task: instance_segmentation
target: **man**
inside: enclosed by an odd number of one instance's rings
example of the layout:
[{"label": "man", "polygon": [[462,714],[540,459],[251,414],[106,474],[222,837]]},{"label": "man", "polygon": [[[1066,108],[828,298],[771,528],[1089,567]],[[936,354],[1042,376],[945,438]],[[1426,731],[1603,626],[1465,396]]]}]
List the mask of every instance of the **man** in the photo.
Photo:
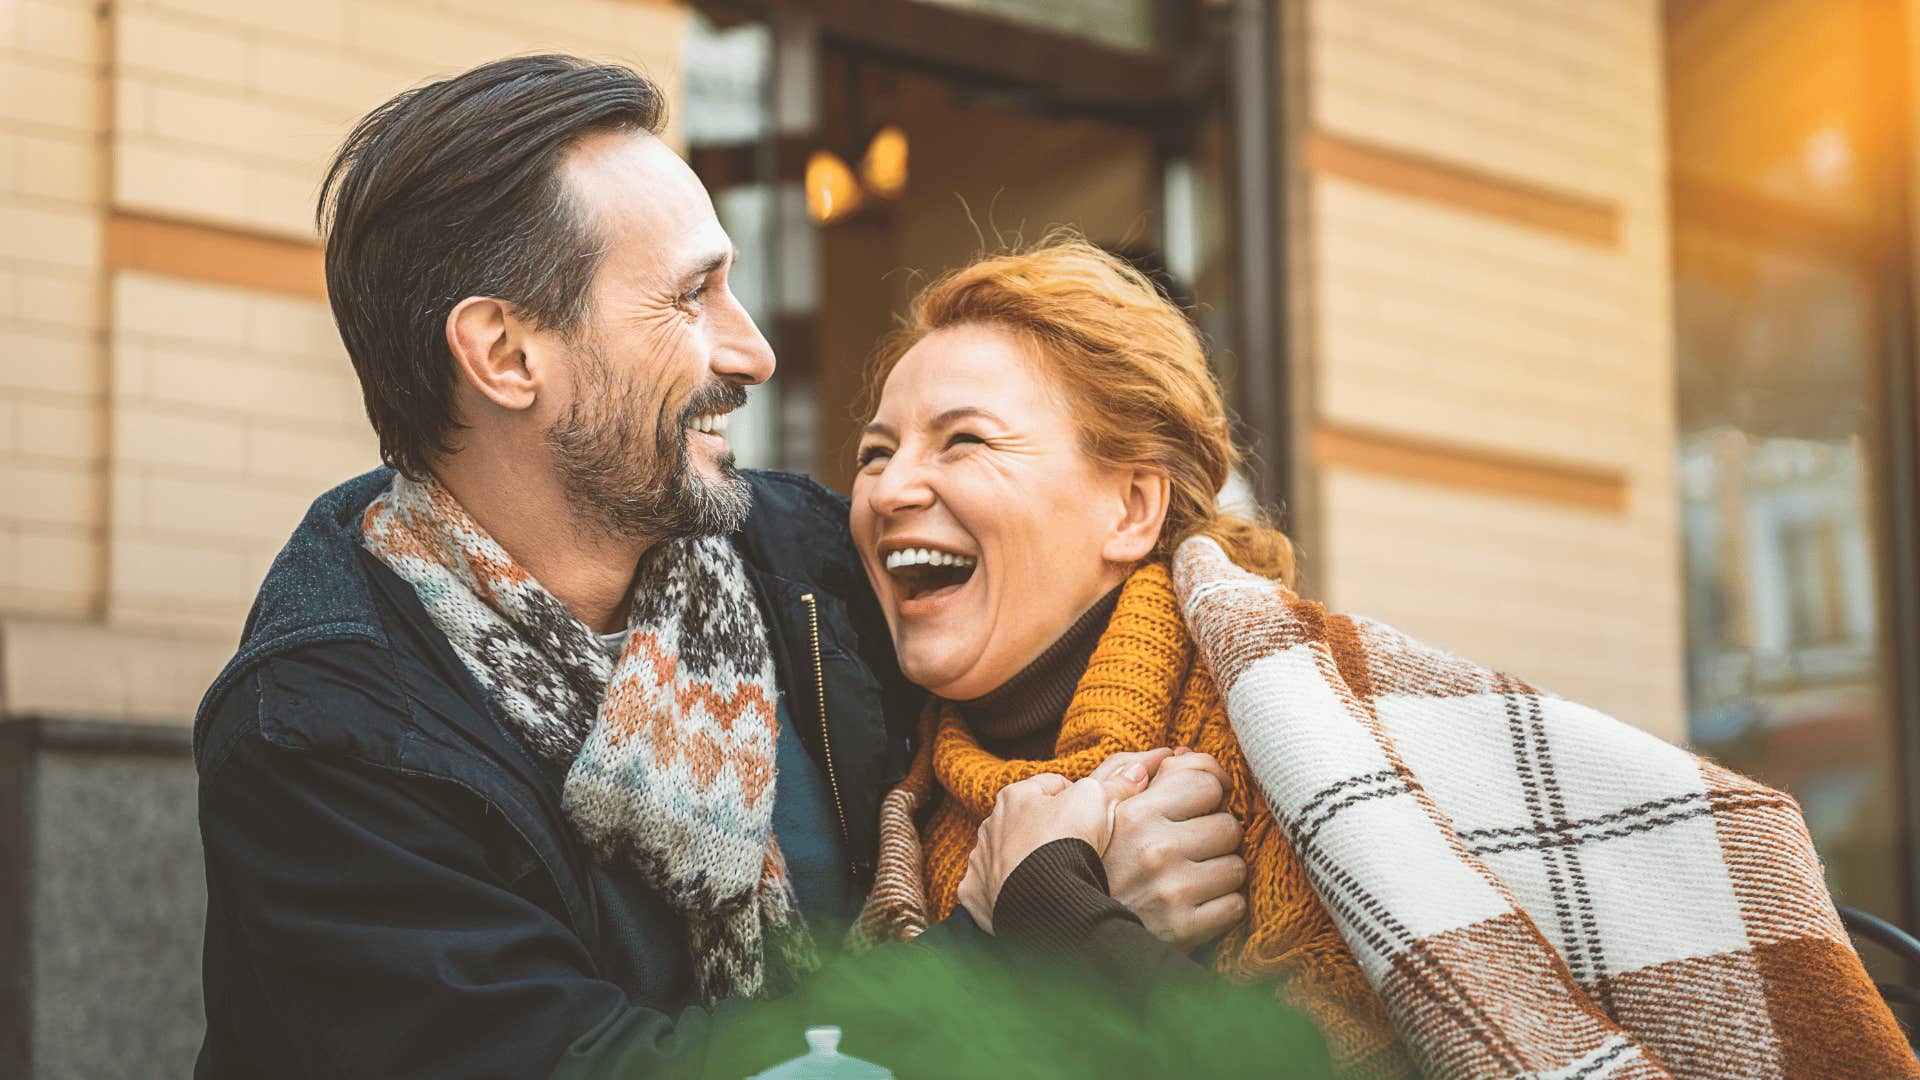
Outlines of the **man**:
[{"label": "man", "polygon": [[[209,891],[205,970],[208,1025],[198,1075],[517,1076],[697,1064],[721,1031],[804,979],[858,906],[875,861],[878,799],[904,769],[918,699],[893,668],[886,631],[849,545],[844,502],[802,477],[735,472],[723,437],[727,416],[775,367],[768,345],[726,287],[734,252],[695,176],[655,136],[664,117],[657,88],[628,70],[542,55],[505,60],[402,94],[366,117],[348,138],[322,187],[329,297],[388,465],[320,496],[264,581],[235,658],[207,693],[194,731]],[[1180,871],[1217,854],[1174,824],[1217,810],[1220,789],[1203,768],[1159,768],[1160,755],[1119,763],[1000,827],[1005,868],[986,884],[1002,937],[1023,917],[1035,939],[1139,960],[1155,943],[1067,841],[1098,838],[1117,889],[1184,945],[1224,927],[1177,925],[1207,900]],[[1144,791],[1124,828],[1109,838],[1113,801]]]}]

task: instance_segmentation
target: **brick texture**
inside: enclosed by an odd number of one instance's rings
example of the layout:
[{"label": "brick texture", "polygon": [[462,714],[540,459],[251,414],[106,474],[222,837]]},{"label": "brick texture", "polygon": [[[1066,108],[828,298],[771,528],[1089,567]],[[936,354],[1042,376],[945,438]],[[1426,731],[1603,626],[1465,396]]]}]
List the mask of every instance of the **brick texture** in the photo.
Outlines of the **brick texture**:
[{"label": "brick texture", "polygon": [[1659,5],[1650,0],[1588,5],[1569,0],[1302,0],[1296,10],[1305,124],[1322,131],[1621,208],[1622,243],[1611,248],[1338,179],[1316,177],[1305,186],[1302,288],[1307,326],[1303,375],[1314,419],[1454,445],[1620,472],[1628,480],[1628,510],[1612,515],[1324,467],[1314,472],[1305,556],[1312,584],[1335,604],[1368,613],[1676,739],[1684,735],[1679,541],[1672,484],[1673,426]]},{"label": "brick texture", "polygon": [[185,627],[232,636],[269,562],[318,491],[377,464],[377,447],[360,404],[358,387],[323,303],[126,272],[114,274],[110,481],[112,514],[107,615],[115,625],[177,631]]},{"label": "brick texture", "polygon": [[126,0],[115,5],[111,142],[115,156],[113,203],[124,209],[292,237],[313,238],[313,204],[326,160],[359,116],[402,89],[502,56],[545,50],[567,51],[635,64],[678,96],[678,60],[685,16],[677,7],[631,0],[561,0],[535,5],[488,0],[430,3],[411,0],[312,0],[298,4],[262,4],[246,0]]},{"label": "brick texture", "polygon": [[105,23],[97,5],[76,0],[16,0],[0,5],[0,417],[0,612],[83,617],[99,610],[104,582],[106,361],[99,287],[107,157],[103,140]]}]

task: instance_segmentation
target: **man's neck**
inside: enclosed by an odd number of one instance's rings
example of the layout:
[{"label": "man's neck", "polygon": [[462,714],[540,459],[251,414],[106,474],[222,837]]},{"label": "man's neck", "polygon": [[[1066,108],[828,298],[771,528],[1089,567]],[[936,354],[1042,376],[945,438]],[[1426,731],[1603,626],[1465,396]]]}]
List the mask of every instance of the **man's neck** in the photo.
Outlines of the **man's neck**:
[{"label": "man's neck", "polygon": [[466,452],[440,462],[435,475],[473,519],[528,573],[571,613],[598,634],[625,628],[633,579],[639,561],[652,546],[648,541],[612,537],[583,519],[557,480],[500,462],[487,462]]}]

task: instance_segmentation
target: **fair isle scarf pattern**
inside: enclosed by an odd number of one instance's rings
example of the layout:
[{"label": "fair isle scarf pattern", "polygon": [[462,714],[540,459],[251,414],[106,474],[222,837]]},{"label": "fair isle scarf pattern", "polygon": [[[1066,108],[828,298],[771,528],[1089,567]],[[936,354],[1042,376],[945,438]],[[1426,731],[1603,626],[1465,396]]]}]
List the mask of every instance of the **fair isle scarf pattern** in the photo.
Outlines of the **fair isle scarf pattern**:
[{"label": "fair isle scarf pattern", "polygon": [[764,956],[770,943],[794,972],[811,967],[812,950],[772,828],[777,728],[775,672],[767,635],[740,557],[723,538],[661,542],[644,556],[635,575],[627,644],[616,662],[593,632],[517,564],[437,481],[398,477],[367,509],[361,523],[363,545],[414,588],[425,610],[516,735],[540,757],[567,767],[562,806],[572,825],[601,863],[633,865],[688,923],[697,995],[706,1003],[769,992]]},{"label": "fair isle scarf pattern", "polygon": [[1233,564],[1214,541],[1198,537],[1179,547],[1172,572],[1184,619],[1225,700],[1236,738],[1274,815],[1424,1075],[1435,1077],[1646,1078],[1917,1077],[1920,1067],[1840,924],[1808,832],[1792,799],[1605,715],[1430,647],[1374,620],[1337,615]]}]

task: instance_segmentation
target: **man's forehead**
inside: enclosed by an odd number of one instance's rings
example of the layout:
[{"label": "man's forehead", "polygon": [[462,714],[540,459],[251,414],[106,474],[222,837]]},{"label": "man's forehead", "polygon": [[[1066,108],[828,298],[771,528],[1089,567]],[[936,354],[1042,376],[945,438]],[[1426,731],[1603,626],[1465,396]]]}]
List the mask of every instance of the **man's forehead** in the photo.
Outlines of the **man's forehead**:
[{"label": "man's forehead", "polygon": [[729,242],[716,217],[709,196],[691,168],[660,140],[648,133],[610,132],[590,136],[571,150],[566,167],[575,192],[596,219],[611,245],[610,257],[645,254],[645,260],[657,273],[679,273],[682,262],[696,263],[717,251],[731,250]]}]

